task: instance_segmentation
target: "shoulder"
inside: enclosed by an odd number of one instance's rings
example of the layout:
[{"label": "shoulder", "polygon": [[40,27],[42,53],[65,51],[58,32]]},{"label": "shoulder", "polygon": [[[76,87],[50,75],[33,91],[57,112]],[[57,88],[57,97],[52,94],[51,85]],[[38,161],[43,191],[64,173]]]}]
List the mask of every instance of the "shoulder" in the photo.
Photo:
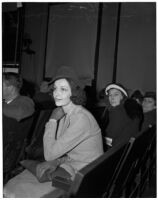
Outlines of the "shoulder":
[{"label": "shoulder", "polygon": [[76,105],[75,109],[73,110],[72,114],[76,114],[80,116],[90,117],[94,117],[93,116],[90,111],[89,112],[86,108],[82,107],[84,106]]},{"label": "shoulder", "polygon": [[144,117],[156,117],[156,109],[154,109],[154,110],[144,113]]},{"label": "shoulder", "polygon": [[86,109],[85,109],[81,106],[80,105],[76,105],[75,108],[74,107],[72,114],[71,112],[71,117],[72,117],[83,118],[81,117],[85,118],[87,116],[87,112]]},{"label": "shoulder", "polygon": [[24,110],[29,109],[34,110],[35,104],[34,106],[34,101],[30,98],[26,96],[18,96],[17,98],[12,101],[9,105],[10,106],[14,107],[18,107],[20,109]]},{"label": "shoulder", "polygon": [[29,97],[28,96],[24,96],[20,95],[14,100],[21,103],[25,103],[34,104],[33,100]]},{"label": "shoulder", "polygon": [[74,118],[75,120],[79,120],[85,123],[91,123],[89,124],[94,123],[96,122],[96,121],[92,114],[85,108],[82,106],[76,106],[72,113],[71,114],[71,118]]}]

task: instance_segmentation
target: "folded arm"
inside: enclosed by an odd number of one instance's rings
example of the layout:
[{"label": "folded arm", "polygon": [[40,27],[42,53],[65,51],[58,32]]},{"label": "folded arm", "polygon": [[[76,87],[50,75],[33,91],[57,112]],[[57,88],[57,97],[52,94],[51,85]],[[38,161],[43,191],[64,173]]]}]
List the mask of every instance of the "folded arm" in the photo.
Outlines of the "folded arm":
[{"label": "folded arm", "polygon": [[44,155],[46,160],[53,160],[62,156],[72,149],[85,139],[86,139],[89,133],[88,134],[89,126],[90,126],[89,123],[88,118],[82,114],[77,114],[76,116],[72,116],[74,117],[70,120],[70,124],[69,126],[65,131],[63,135],[62,135],[57,139],[55,139],[56,124],[55,120],[50,120],[47,124],[45,131],[43,142],[44,142]]}]

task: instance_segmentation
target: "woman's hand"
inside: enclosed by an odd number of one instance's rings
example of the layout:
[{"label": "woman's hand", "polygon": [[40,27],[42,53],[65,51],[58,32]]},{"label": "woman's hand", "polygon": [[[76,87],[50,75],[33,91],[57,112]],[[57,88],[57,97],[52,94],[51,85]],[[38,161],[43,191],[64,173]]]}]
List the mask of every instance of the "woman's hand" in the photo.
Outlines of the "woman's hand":
[{"label": "woman's hand", "polygon": [[62,107],[58,107],[54,109],[51,115],[50,119],[60,120],[65,114],[63,108]]},{"label": "woman's hand", "polygon": [[59,165],[59,161],[57,160],[52,160],[54,161],[49,161],[43,162],[37,165],[36,170],[36,176],[40,178],[41,176],[42,178],[42,176],[45,172],[45,171],[49,170],[51,172],[55,171],[58,165]]}]

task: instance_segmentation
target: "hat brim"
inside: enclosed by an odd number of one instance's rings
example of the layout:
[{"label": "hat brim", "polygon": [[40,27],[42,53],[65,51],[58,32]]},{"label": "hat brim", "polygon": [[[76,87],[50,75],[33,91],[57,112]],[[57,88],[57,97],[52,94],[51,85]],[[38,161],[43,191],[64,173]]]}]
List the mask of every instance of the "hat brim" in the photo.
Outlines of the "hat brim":
[{"label": "hat brim", "polygon": [[142,98],[151,98],[155,100],[156,100],[156,96],[152,95],[154,96],[150,95],[146,95]]},{"label": "hat brim", "polygon": [[69,76],[59,76],[61,75],[57,76],[50,81],[48,82],[48,86],[49,85],[53,84],[56,80],[62,79],[66,79],[65,78],[73,80],[79,87],[84,88],[84,87],[83,83],[82,85],[80,81]]}]

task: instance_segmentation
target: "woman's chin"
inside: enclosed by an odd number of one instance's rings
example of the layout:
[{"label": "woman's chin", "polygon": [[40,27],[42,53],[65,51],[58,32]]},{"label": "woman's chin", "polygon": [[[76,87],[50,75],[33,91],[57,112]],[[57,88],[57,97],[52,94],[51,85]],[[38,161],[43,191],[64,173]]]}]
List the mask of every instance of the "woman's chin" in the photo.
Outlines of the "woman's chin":
[{"label": "woman's chin", "polygon": [[63,102],[59,101],[61,102],[57,101],[55,102],[56,106],[60,107],[58,106],[68,106],[71,102],[72,101],[67,102]]},{"label": "woman's chin", "polygon": [[119,105],[120,104],[112,104],[112,107],[115,107]]},{"label": "woman's chin", "polygon": [[56,106],[59,106],[57,107],[62,106],[63,106],[63,104],[59,102],[55,102]]}]

